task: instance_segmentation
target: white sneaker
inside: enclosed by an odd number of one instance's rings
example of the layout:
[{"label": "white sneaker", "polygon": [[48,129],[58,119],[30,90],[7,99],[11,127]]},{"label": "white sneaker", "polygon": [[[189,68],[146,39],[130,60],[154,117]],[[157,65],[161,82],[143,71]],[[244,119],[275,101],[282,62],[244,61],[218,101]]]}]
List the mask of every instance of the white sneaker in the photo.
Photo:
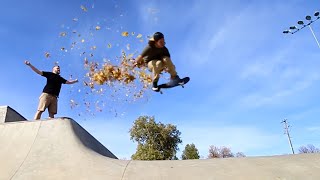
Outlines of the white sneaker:
[{"label": "white sneaker", "polygon": [[155,91],[159,91],[159,88],[157,87],[152,87],[152,90]]}]

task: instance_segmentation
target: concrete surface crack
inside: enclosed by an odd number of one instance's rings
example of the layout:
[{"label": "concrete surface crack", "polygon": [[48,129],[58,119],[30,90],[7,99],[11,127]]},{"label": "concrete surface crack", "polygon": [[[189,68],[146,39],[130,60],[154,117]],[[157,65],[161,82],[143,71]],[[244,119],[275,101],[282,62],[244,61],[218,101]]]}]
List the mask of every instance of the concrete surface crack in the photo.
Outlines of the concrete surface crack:
[{"label": "concrete surface crack", "polygon": [[10,179],[10,180],[14,179],[13,178],[17,173],[24,163],[25,161],[28,157],[35,142],[37,138],[39,131],[39,130],[41,126],[42,122],[41,121],[37,131],[36,135],[28,152],[26,156],[22,162],[13,175]]},{"label": "concrete surface crack", "polygon": [[124,170],[122,175],[121,180],[123,180],[125,173],[127,169],[127,168],[131,162],[133,160],[130,160],[127,164]]}]

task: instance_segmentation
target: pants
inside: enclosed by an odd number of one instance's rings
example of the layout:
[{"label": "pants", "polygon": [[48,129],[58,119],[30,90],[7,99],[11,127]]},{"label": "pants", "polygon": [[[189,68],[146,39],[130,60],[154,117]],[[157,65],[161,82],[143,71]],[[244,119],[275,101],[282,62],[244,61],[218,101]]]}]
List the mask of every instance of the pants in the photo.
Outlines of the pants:
[{"label": "pants", "polygon": [[45,108],[48,108],[48,111],[53,114],[57,114],[57,101],[58,101],[56,96],[46,93],[42,93],[39,98],[38,112],[39,111],[43,112],[47,109]]},{"label": "pants", "polygon": [[177,73],[175,69],[175,67],[170,58],[171,57],[164,57],[160,60],[152,60],[148,62],[148,67],[150,71],[152,71],[154,78],[153,76],[153,81],[156,82],[158,81],[160,77],[160,74],[166,67],[169,74],[170,74],[172,79],[176,77]]}]

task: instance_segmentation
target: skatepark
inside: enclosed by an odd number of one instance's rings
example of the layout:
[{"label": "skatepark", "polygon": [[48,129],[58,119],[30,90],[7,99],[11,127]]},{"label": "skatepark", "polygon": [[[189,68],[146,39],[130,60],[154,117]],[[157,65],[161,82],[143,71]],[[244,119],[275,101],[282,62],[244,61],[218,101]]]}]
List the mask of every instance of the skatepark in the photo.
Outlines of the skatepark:
[{"label": "skatepark", "polygon": [[32,120],[26,120],[23,116],[8,106],[0,106],[0,142],[1,146],[0,151],[0,180],[9,180],[28,179],[32,180],[55,179],[98,179],[131,180],[135,179],[142,180],[175,180],[179,179],[188,180],[195,179],[204,180],[215,179],[219,180],[250,179],[254,180],[273,179],[281,180],[304,179],[320,179],[320,154],[304,154],[237,158],[215,159],[185,160],[148,161],[120,160],[116,157],[117,152],[111,152],[91,135],[74,120],[70,118],[60,118],[36,121]]}]

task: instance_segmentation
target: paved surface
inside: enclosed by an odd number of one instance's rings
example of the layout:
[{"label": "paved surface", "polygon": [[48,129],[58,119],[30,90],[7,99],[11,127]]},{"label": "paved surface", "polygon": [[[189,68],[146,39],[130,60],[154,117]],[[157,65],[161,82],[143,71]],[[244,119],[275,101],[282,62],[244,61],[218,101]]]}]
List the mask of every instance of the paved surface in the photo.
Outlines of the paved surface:
[{"label": "paved surface", "polygon": [[102,179],[119,180],[192,180],[231,180],[238,179],[251,180],[268,180],[272,179],[283,180],[302,180],[312,179],[316,180],[320,179],[320,153],[316,154],[308,154],[262,157],[232,158],[225,159],[162,161],[135,161],[119,160],[107,149],[103,146],[93,137],[74,121],[66,118],[41,121],[28,121],[5,123],[0,124],[0,180],[17,180],[21,179],[25,180],[66,179],[73,179],[77,180],[82,179],[98,180]]}]

